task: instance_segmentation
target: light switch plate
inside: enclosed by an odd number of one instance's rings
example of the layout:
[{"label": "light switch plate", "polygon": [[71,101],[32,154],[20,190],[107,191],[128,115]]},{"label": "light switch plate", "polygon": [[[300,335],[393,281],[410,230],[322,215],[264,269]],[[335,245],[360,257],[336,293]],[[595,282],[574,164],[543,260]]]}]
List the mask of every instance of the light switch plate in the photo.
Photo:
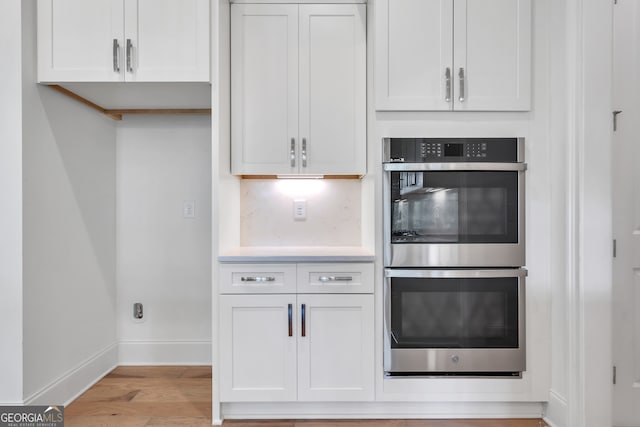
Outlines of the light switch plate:
[{"label": "light switch plate", "polygon": [[195,218],[195,201],[193,200],[187,200],[183,202],[183,217],[186,218]]},{"label": "light switch plate", "polygon": [[306,200],[304,199],[294,199],[293,204],[293,216],[294,220],[306,220],[307,214],[307,209]]}]

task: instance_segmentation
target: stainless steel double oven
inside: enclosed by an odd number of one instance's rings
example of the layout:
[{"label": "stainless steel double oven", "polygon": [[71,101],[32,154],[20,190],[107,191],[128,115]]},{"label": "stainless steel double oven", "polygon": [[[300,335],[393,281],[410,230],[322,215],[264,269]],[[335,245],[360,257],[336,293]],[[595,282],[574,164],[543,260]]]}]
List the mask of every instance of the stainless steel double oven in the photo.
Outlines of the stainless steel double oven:
[{"label": "stainless steel double oven", "polygon": [[525,191],[524,138],[384,138],[384,198],[385,326],[384,372],[390,376],[431,375],[497,376],[519,376],[525,369],[525,276]]}]

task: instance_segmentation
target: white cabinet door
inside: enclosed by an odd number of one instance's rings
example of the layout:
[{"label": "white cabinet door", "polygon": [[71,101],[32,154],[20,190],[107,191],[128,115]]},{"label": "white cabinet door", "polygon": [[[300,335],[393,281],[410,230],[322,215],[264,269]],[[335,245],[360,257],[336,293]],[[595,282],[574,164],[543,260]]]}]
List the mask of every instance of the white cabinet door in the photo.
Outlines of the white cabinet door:
[{"label": "white cabinet door", "polygon": [[296,295],[221,295],[220,300],[220,339],[219,337],[221,371],[220,384],[222,401],[296,401],[296,348],[297,314],[295,309]]},{"label": "white cabinet door", "polygon": [[[450,97],[453,71],[451,67],[453,43],[453,0],[376,0],[375,7],[376,36],[375,41],[375,102],[377,110],[450,110],[452,105]],[[447,82],[447,70],[449,70],[449,79]]]},{"label": "white cabinet door", "polygon": [[300,77],[299,112],[300,174],[366,174],[366,6],[362,4],[299,5],[299,62]]},{"label": "white cabinet door", "polygon": [[327,175],[364,174],[366,170],[366,7],[361,5],[233,4],[231,8],[232,128],[232,173],[239,175],[283,175],[298,174]]},{"label": "white cabinet door", "polygon": [[378,0],[375,9],[376,31],[375,101],[377,110],[436,111],[440,110],[469,111],[524,111],[530,109],[531,75],[531,0]]},{"label": "white cabinet door", "polygon": [[124,46],[126,50],[130,39],[131,51],[129,67],[126,67],[126,81],[153,82],[209,82],[209,0],[125,0],[125,29]]},{"label": "white cabinet door", "polygon": [[122,81],[125,75],[117,70],[124,70],[122,37],[124,32],[124,15],[123,0],[39,0],[37,4],[38,24],[37,38],[38,42],[38,82],[81,82]]},{"label": "white cabinet door", "polygon": [[209,0],[38,0],[38,82],[98,82],[121,81],[156,82],[209,82],[209,39]]},{"label": "white cabinet door", "polygon": [[232,4],[231,21],[232,147],[232,173],[237,174],[288,174],[297,173],[298,101],[298,5],[282,5]]},{"label": "white cabinet door", "polygon": [[530,109],[531,76],[531,0],[455,0],[454,45],[454,110],[486,111],[497,110],[509,110],[514,111]]},{"label": "white cabinet door", "polygon": [[302,316],[298,339],[298,401],[365,401],[374,399],[374,334],[373,295],[306,295],[298,294],[298,314]]}]

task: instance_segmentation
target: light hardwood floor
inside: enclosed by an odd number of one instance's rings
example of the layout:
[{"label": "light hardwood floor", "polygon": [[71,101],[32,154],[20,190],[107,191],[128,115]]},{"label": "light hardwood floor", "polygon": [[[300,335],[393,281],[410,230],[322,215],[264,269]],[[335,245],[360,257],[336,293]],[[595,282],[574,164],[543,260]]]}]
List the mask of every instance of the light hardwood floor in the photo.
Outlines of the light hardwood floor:
[{"label": "light hardwood floor", "polygon": [[[168,366],[166,367],[118,367],[65,408],[65,426],[100,427],[198,426],[211,426],[211,367],[188,367]],[[317,420],[247,421],[226,420],[224,425],[230,427],[546,427],[545,423],[539,419],[486,419],[484,420],[339,420],[323,421]]]}]

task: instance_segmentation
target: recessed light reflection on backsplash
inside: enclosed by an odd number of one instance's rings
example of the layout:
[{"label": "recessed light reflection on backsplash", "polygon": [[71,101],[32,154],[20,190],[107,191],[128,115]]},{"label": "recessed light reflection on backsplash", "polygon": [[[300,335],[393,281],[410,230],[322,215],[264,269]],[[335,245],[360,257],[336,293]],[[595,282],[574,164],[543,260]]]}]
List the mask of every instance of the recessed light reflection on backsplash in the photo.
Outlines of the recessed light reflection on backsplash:
[{"label": "recessed light reflection on backsplash", "polygon": [[325,190],[326,185],[325,181],[318,179],[281,179],[276,182],[276,187],[277,191],[286,196],[293,197],[300,197],[318,194]]}]

